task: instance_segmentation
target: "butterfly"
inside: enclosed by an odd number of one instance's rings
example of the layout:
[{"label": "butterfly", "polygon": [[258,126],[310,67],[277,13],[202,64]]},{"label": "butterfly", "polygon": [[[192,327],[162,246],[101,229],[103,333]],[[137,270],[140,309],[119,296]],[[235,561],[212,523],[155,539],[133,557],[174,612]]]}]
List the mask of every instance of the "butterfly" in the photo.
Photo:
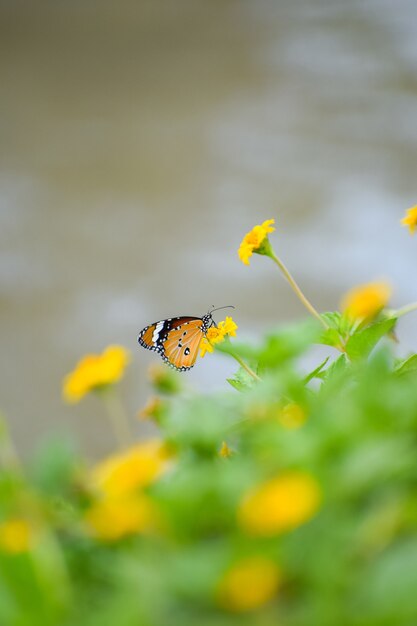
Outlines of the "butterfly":
[{"label": "butterfly", "polygon": [[164,362],[173,368],[179,371],[186,371],[191,369],[194,365],[196,361],[201,341],[207,332],[209,328],[215,325],[212,315],[213,311],[219,310],[225,308],[235,308],[233,307],[221,307],[217,309],[213,309],[201,318],[190,316],[180,316],[158,321],[144,328],[138,335],[138,343],[145,348],[159,353]]}]

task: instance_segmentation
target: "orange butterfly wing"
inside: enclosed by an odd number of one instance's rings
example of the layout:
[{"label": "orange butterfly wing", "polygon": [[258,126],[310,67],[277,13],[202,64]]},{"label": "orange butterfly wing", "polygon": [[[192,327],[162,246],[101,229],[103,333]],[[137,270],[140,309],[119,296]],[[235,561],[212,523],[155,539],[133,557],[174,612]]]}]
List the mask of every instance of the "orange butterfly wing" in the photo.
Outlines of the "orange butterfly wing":
[{"label": "orange butterfly wing", "polygon": [[186,316],[165,319],[154,323],[144,328],[138,335],[138,341],[140,345],[147,349],[152,350],[160,354],[161,358],[170,366],[180,371],[185,371],[191,369],[195,363],[202,338],[213,323],[212,317],[210,312],[201,318]]},{"label": "orange butterfly wing", "polygon": [[196,319],[185,322],[170,330],[166,339],[163,344],[164,353],[163,356],[164,360],[177,369],[182,370],[186,370],[192,368],[195,363],[201,341],[204,335],[203,328],[203,323],[201,319]]},{"label": "orange butterfly wing", "polygon": [[154,349],[155,345],[153,339],[153,334],[155,330],[157,323],[154,324],[150,326],[149,326],[144,330],[140,336],[139,340],[141,344],[144,348],[145,347],[149,349]]}]

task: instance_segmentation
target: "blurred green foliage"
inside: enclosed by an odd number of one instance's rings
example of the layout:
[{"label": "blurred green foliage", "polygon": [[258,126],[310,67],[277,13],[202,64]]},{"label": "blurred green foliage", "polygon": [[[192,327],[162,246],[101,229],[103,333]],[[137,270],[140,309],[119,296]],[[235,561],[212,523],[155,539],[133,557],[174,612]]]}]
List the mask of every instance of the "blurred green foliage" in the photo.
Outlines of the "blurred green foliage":
[{"label": "blurred green foliage", "polygon": [[[397,320],[380,318],[357,330],[339,327],[344,322],[339,314],[325,314],[330,330],[324,332],[315,321],[271,331],[259,346],[225,342],[217,348],[247,360],[263,380],[256,383],[244,369],[239,370],[226,391],[212,395],[184,394],[180,387],[159,378],[155,384],[160,392],[168,391],[157,419],[162,437],[176,453],[169,470],[145,489],[160,514],[161,524],[156,532],[131,534],[111,542],[98,539],[85,531],[84,516],[90,501],[86,465],[70,444],[53,442],[41,449],[27,468],[18,465],[5,430],[1,442],[0,523],[16,517],[26,519],[32,531],[26,549],[14,551],[4,543],[0,551],[0,626],[186,626],[281,625],[290,626],[413,626],[417,619],[417,354],[402,361],[394,357],[394,342],[388,337]],[[253,487],[291,470],[314,476],[323,497],[314,517],[293,529],[270,536],[255,536],[244,531],[237,518],[240,504]],[[237,611],[218,602],[218,587],[228,568],[253,555],[268,559],[278,567],[281,579],[274,596],[250,611]],[[328,347],[329,358],[319,360],[310,373],[305,371],[306,356],[314,344],[337,345],[344,343],[342,354]],[[300,406],[306,420],[291,427],[280,419],[284,406]],[[224,458],[218,454],[225,440],[232,454]]]}]

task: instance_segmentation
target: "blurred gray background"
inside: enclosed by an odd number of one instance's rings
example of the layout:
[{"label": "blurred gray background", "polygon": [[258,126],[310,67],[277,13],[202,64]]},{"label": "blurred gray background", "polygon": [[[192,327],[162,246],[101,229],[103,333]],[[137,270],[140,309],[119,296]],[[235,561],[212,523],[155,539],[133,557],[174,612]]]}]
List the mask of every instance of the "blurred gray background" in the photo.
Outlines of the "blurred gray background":
[{"label": "blurred gray background", "polygon": [[[112,439],[96,397],[71,408],[62,404],[61,380],[83,354],[118,342],[131,349],[133,360],[121,389],[132,417],[148,396],[147,367],[159,357],[136,346],[136,334],[146,324],[169,315],[203,315],[211,305],[235,304],[240,336],[256,339],[270,326],[305,315],[301,306],[268,260],[257,256],[248,269],[239,262],[236,251],[244,232],[265,219],[276,217],[274,244],[312,301],[322,310],[336,308],[343,292],[354,284],[385,276],[395,285],[394,306],[417,299],[416,269],[417,243],[398,223],[406,208],[417,203],[417,21],[415,0],[189,0],[31,2],[0,1],[0,110],[1,114],[0,175],[0,308],[1,347],[0,406],[9,418],[20,449],[26,454],[50,432],[71,432],[86,452],[97,456],[112,447]],[[201,389],[221,388],[235,366],[220,356],[206,356],[185,378],[188,385]],[[417,317],[409,316],[399,326],[400,352],[417,348]]]}]

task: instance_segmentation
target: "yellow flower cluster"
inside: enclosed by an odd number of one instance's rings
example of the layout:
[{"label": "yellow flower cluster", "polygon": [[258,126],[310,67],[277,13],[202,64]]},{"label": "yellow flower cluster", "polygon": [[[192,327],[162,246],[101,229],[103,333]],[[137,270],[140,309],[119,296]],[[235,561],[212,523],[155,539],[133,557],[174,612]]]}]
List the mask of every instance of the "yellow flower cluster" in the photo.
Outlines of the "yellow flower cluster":
[{"label": "yellow flower cluster", "polygon": [[279,569],[272,560],[261,556],[253,556],[242,560],[235,564],[224,576],[220,582],[217,591],[218,601],[221,606],[229,611],[238,612],[243,612],[253,610],[258,608],[273,598],[276,593],[280,583],[281,577]]},{"label": "yellow flower cluster", "polygon": [[153,505],[149,498],[145,494],[129,494],[119,498],[106,498],[99,500],[90,507],[86,513],[85,520],[90,531],[95,537],[104,541],[116,541],[126,536],[139,533],[150,531],[154,525],[156,516]]},{"label": "yellow flower cluster", "polygon": [[238,254],[240,259],[244,264],[249,265],[249,259],[254,252],[258,252],[268,234],[274,232],[275,228],[271,225],[275,223],[274,219],[264,221],[261,225],[256,225],[250,232],[245,235],[239,247]]},{"label": "yellow flower cluster", "polygon": [[317,481],[307,473],[294,471],[285,473],[258,486],[245,497],[240,506],[238,513],[238,520],[243,530],[252,535],[261,536],[273,536],[293,529],[303,524],[313,517],[319,507],[321,495]]},{"label": "yellow flower cluster", "polygon": [[406,215],[401,221],[401,224],[408,227],[411,234],[414,234],[415,231],[417,226],[417,205],[407,210]]},{"label": "yellow flower cluster", "polygon": [[82,399],[88,393],[119,381],[122,377],[126,367],[130,360],[128,351],[121,346],[114,345],[107,348],[103,353],[98,355],[94,354],[86,355],[77,365],[74,370],[65,377],[63,384],[63,394],[65,399],[71,403],[75,403]]},{"label": "yellow flower cluster", "polygon": [[295,403],[289,403],[283,407],[279,410],[278,419],[283,426],[288,429],[295,429],[300,427],[306,422],[307,416],[303,408],[299,404]]},{"label": "yellow flower cluster", "polygon": [[20,518],[13,518],[0,524],[0,549],[4,552],[11,554],[20,554],[29,551],[32,543],[32,531],[27,521]]},{"label": "yellow flower cluster", "polygon": [[390,285],[384,281],[378,281],[358,286],[354,288],[347,293],[342,300],[341,304],[341,308],[346,316],[353,320],[371,320],[388,304],[392,291]]},{"label": "yellow flower cluster", "polygon": [[226,441],[223,441],[221,447],[219,451],[219,456],[222,458],[229,458],[232,456],[233,452],[229,446]]},{"label": "yellow flower cluster", "polygon": [[133,446],[121,453],[113,455],[100,463],[91,471],[90,482],[93,489],[110,497],[116,497],[130,493],[138,488],[142,488],[151,484],[165,472],[170,460],[170,454],[166,444],[159,439],[155,438]]},{"label": "yellow flower cluster", "polygon": [[214,345],[223,341],[227,335],[235,338],[238,327],[231,317],[226,317],[224,321],[222,321],[215,327],[209,328],[205,336],[200,343],[200,354],[202,358],[208,352],[212,353],[214,350]]},{"label": "yellow flower cluster", "polygon": [[171,455],[166,445],[158,439],[152,439],[143,443],[135,445],[124,452],[110,457],[97,465],[90,474],[90,486],[96,494],[97,499],[88,510],[85,518],[87,525],[94,536],[105,541],[113,541],[128,535],[149,531],[155,526],[157,516],[154,505],[146,494],[141,490],[155,481],[168,469]]}]

